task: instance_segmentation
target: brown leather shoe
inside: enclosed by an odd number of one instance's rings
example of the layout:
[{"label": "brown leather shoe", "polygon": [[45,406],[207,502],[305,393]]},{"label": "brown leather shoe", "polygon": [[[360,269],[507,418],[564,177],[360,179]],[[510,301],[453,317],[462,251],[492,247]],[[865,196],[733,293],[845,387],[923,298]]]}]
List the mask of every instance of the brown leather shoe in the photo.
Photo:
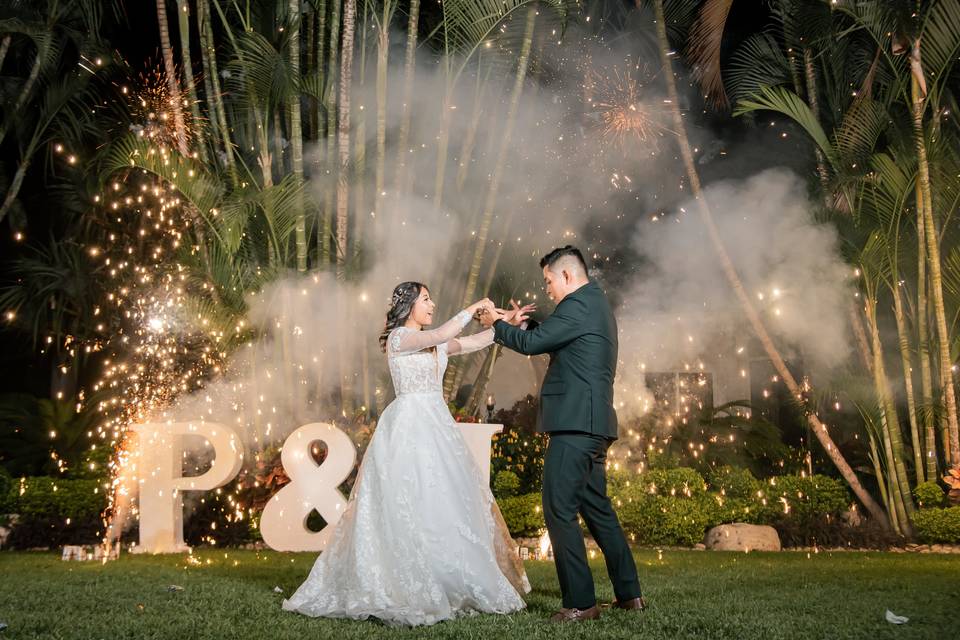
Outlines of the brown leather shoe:
[{"label": "brown leather shoe", "polygon": [[643,597],[637,597],[623,602],[615,601],[610,605],[613,608],[640,612],[647,608],[647,603]]},{"label": "brown leather shoe", "polygon": [[591,607],[583,610],[574,608],[567,609],[565,608],[554,614],[548,621],[555,623],[580,622],[588,620],[594,620],[600,618],[600,611],[599,606],[595,605]]}]

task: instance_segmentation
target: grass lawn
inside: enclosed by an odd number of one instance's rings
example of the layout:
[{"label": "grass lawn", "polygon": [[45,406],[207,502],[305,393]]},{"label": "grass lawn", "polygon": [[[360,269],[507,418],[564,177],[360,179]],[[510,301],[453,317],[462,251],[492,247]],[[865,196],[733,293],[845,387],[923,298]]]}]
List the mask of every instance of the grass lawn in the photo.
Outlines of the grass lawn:
[{"label": "grass lawn", "polygon": [[[599,621],[557,628],[543,621],[561,602],[552,562],[529,562],[527,568],[534,590],[527,598],[529,609],[513,616],[478,616],[416,629],[390,629],[378,623],[314,619],[282,611],[276,585],[289,595],[312,567],[314,555],[228,550],[197,550],[200,566],[188,564],[185,556],[126,556],[109,564],[62,562],[56,554],[0,552],[0,621],[9,625],[0,638],[111,640],[130,638],[299,640],[373,638],[540,639],[578,638],[707,639],[870,639],[957,638],[960,619],[960,556],[921,554],[848,553],[733,553],[641,550],[636,555],[649,608],[645,613],[606,612]],[[592,564],[602,602],[613,597],[600,560]],[[886,609],[911,619],[906,625],[893,625],[883,619]],[[183,586],[183,591],[167,589],[171,585]]]}]

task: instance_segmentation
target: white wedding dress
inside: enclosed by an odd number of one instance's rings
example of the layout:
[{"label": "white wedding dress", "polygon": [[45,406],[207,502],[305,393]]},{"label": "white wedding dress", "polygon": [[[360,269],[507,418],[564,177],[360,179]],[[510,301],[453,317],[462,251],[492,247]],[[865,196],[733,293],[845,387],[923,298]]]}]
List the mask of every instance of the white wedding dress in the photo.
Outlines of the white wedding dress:
[{"label": "white wedding dress", "polygon": [[283,605],[284,609],[312,616],[359,619],[376,618],[389,624],[426,625],[477,612],[506,614],[526,607],[520,593],[531,589],[494,499],[443,399],[441,383],[449,354],[468,353],[492,344],[493,330],[457,339],[472,317],[464,310],[437,329],[417,331],[403,327],[392,330],[387,341],[388,363],[397,398],[385,408],[362,461],[350,499],[326,549],[321,553],[307,579]]}]

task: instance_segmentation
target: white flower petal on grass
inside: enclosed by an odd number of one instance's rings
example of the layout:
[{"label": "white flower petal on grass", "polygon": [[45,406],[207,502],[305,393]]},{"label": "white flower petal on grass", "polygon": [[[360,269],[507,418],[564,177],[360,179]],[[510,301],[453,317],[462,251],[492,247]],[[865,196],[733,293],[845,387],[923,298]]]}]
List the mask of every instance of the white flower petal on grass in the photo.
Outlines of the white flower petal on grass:
[{"label": "white flower petal on grass", "polygon": [[892,624],[896,624],[898,625],[907,623],[909,620],[909,618],[902,616],[897,615],[890,611],[891,610],[886,610],[885,617],[886,621]]}]

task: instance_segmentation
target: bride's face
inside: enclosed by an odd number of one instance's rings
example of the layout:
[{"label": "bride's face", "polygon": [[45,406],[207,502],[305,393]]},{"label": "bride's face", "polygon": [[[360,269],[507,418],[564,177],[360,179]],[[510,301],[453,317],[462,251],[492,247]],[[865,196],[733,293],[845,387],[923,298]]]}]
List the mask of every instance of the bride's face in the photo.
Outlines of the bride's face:
[{"label": "bride's face", "polygon": [[432,324],[435,304],[430,297],[429,291],[424,286],[421,291],[413,307],[410,315],[410,319],[420,326],[427,326]]}]

